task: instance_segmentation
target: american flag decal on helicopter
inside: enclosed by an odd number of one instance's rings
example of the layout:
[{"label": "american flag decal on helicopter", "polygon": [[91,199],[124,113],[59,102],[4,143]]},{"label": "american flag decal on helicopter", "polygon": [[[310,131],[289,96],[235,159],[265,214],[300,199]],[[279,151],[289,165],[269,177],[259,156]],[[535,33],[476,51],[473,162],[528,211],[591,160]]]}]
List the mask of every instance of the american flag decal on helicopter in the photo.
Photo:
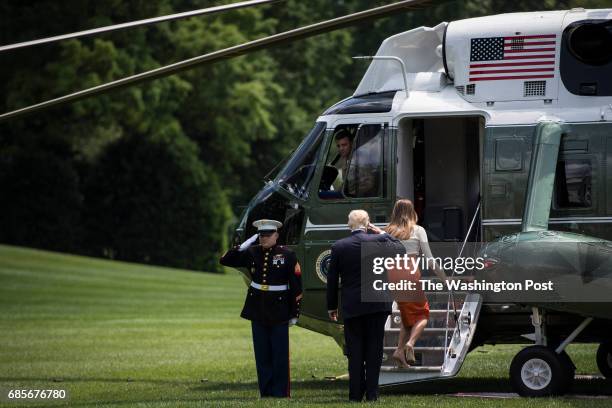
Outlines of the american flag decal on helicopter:
[{"label": "american flag decal on helicopter", "polygon": [[471,39],[469,81],[484,81],[522,79],[540,79],[553,78],[555,69],[556,34],[544,34],[542,35],[526,35],[503,37],[477,38]]}]

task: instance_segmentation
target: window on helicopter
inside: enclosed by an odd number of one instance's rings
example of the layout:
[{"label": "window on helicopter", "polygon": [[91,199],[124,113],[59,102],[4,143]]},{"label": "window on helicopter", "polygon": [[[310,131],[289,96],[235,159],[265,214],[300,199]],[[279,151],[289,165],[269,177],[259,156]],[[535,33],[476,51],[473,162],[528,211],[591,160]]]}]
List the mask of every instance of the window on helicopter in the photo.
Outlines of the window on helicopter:
[{"label": "window on helicopter", "polygon": [[308,187],[313,176],[316,167],[318,155],[325,132],[326,126],[326,122],[317,122],[316,124],[297,149],[291,158],[280,172],[276,179],[280,186],[292,194],[301,199],[308,199]]},{"label": "window on helicopter", "polygon": [[381,196],[382,190],[380,183],[381,175],[383,144],[384,130],[380,124],[366,125],[349,124],[339,126],[335,129],[333,139],[327,156],[326,163],[319,186],[319,197],[326,199],[341,199],[349,197],[374,197]]},{"label": "window on helicopter", "polygon": [[343,198],[342,189],[347,174],[349,161],[353,153],[353,143],[358,125],[348,124],[350,125],[341,125],[335,128],[330,146],[325,163],[319,186],[319,196],[322,198]]},{"label": "window on helicopter", "polygon": [[592,193],[592,173],[593,173],[591,160],[587,159],[566,159],[558,161],[556,170],[555,183],[555,207],[559,209],[574,208],[588,208],[592,207],[593,200]]}]

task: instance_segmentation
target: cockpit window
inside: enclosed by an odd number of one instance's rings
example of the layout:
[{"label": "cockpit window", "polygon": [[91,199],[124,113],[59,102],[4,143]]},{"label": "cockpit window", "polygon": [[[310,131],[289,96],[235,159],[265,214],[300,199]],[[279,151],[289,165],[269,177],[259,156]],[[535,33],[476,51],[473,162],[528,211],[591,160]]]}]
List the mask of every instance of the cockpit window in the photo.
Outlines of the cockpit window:
[{"label": "cockpit window", "polygon": [[313,176],[316,168],[318,154],[326,127],[326,122],[318,122],[306,137],[302,143],[296,150],[293,156],[279,173],[276,179],[280,186],[294,195],[301,199],[308,199],[308,187]]},{"label": "cockpit window", "polygon": [[371,197],[383,197],[383,186],[382,181],[384,168],[383,157],[385,130],[381,124],[343,124],[335,128],[334,139],[331,145],[319,186],[319,197],[323,199],[337,199]]},{"label": "cockpit window", "polygon": [[344,188],[344,192],[347,197],[374,197],[382,195],[380,182],[381,176],[382,158],[384,130],[380,124],[374,124],[372,125],[363,125],[359,128],[356,140],[356,145],[348,167],[347,176]]}]

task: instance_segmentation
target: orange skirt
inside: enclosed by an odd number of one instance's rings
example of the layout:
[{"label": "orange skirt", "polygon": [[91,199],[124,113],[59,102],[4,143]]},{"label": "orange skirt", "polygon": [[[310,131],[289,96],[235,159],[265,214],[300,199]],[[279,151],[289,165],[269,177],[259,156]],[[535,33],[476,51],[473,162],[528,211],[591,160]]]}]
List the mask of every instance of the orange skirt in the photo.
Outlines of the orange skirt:
[{"label": "orange skirt", "polygon": [[[419,280],[421,279],[421,274],[418,267],[414,274],[409,270],[404,269],[400,270],[395,269],[389,271],[388,277],[390,282],[400,282],[402,279],[411,281],[416,283],[418,289],[402,296],[402,294],[396,294],[396,301],[400,313],[403,326],[408,327],[414,326],[419,321],[425,319],[429,319],[429,304],[424,292],[420,288]],[[402,297],[411,299],[411,301],[401,301]]]},{"label": "orange skirt", "polygon": [[427,300],[424,302],[397,302],[401,317],[402,323],[404,327],[410,327],[415,325],[419,321],[425,319],[429,319],[429,304]]}]

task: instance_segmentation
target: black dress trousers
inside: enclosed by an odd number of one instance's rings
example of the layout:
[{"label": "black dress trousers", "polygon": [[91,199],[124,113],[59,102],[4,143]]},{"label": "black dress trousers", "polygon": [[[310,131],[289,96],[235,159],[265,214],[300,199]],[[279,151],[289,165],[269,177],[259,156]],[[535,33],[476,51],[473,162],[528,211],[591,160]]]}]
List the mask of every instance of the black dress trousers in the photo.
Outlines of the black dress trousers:
[{"label": "black dress trousers", "polygon": [[361,401],[365,395],[366,399],[372,401],[378,399],[378,383],[383,353],[384,328],[389,312],[378,312],[344,319],[344,331],[348,361],[349,375],[349,400],[354,401]]},{"label": "black dress trousers", "polygon": [[275,325],[265,325],[253,320],[252,325],[252,335],[255,355],[259,389],[261,397],[280,397],[285,398],[290,396],[289,347],[289,331],[287,323]]}]

